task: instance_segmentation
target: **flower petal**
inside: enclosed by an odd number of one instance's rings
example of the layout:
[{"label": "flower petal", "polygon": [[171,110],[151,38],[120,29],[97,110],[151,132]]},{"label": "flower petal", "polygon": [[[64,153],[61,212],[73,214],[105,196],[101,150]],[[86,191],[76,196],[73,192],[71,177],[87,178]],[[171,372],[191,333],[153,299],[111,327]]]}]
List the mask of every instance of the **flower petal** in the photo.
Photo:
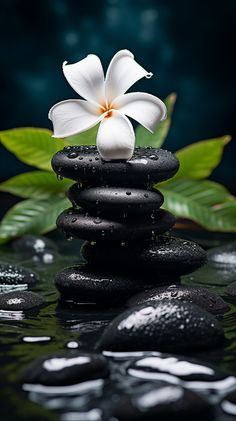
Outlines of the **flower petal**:
[{"label": "flower petal", "polygon": [[50,120],[52,120],[54,128],[54,133],[53,137],[61,138],[74,135],[82,132],[96,125],[104,116],[98,113],[98,107],[83,100],[67,100],[58,103],[53,106],[50,110],[48,116]]},{"label": "flower petal", "polygon": [[147,93],[139,92],[129,93],[121,96],[117,98],[113,101],[112,106],[117,109],[122,113],[134,119],[150,131],[153,132],[155,128],[158,123],[166,118],[166,114],[167,112],[165,104],[157,97]]},{"label": "flower petal", "polygon": [[121,159],[127,160],[131,158],[133,154],[134,150],[135,142],[135,136],[134,131],[132,125],[126,116],[120,114],[117,110],[112,110],[107,113],[107,117],[102,120],[98,130],[97,139],[97,147],[99,152],[103,159],[107,161]]},{"label": "flower petal", "polygon": [[136,82],[140,79],[144,77],[150,78],[153,74],[148,72],[134,60],[134,56],[130,51],[126,50],[121,50],[115,54],[110,63],[107,72],[105,82],[105,95],[108,102],[110,102],[116,97],[121,95],[125,92]]},{"label": "flower petal", "polygon": [[104,74],[101,62],[99,58],[95,55],[91,54],[85,58],[81,60],[76,63],[67,65],[67,61],[63,63],[63,71],[66,78],[68,82],[75,91],[82,97],[94,103],[99,104],[104,104]]}]

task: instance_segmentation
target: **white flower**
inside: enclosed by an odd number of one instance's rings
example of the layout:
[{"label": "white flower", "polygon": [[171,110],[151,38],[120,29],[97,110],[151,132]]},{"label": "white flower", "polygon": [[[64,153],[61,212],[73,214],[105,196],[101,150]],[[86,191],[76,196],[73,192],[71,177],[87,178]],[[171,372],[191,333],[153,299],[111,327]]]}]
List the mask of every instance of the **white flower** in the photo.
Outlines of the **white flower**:
[{"label": "white flower", "polygon": [[131,117],[151,132],[153,132],[157,124],[166,117],[166,106],[160,99],[148,93],[138,92],[124,94],[133,84],[143,77],[150,78],[153,74],[148,72],[135,61],[132,53],[127,50],[121,50],[115,54],[110,62],[105,79],[100,59],[95,55],[91,54],[79,62],[69,65],[64,61],[63,66],[63,72],[71,87],[86,100],[76,99],[66,100],[58,103],[49,110],[49,118],[53,122],[55,138],[62,138],[83,132],[96,125],[100,122],[96,141],[98,150],[102,158],[107,161],[118,159],[129,160],[133,155],[135,143],[135,135],[132,125],[127,117]]}]

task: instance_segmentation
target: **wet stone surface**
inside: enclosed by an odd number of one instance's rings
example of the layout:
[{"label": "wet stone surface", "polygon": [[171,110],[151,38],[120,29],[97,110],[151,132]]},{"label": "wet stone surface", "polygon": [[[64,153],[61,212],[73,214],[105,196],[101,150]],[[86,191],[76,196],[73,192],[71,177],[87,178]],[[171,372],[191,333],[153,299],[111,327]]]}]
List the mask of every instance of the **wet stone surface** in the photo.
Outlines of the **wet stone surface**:
[{"label": "wet stone surface", "polygon": [[[154,355],[158,353],[149,354],[132,362],[127,368],[127,373],[132,376],[144,380],[164,380],[165,378],[162,374],[166,374],[166,381],[170,380],[176,383],[176,377],[186,382],[201,382],[211,382],[218,382],[227,379],[227,375],[213,366],[197,360],[184,356],[180,356],[169,354],[164,354]],[[193,383],[191,387],[198,387]],[[172,380],[169,376],[173,376]],[[214,388],[214,385],[209,386]]]},{"label": "wet stone surface", "polygon": [[214,411],[212,406],[204,399],[195,393],[179,386],[164,384],[161,387],[155,388],[153,384],[146,384],[135,389],[134,393],[122,397],[113,410],[112,414],[120,420],[155,420],[159,419],[164,420],[205,420],[212,419]]},{"label": "wet stone surface", "polygon": [[120,218],[116,217],[116,219],[110,217],[91,215],[80,209],[79,210],[67,209],[61,213],[57,219],[57,226],[65,232],[68,237],[75,237],[87,240],[113,240],[119,240],[120,242],[128,240],[130,241],[138,239],[150,239],[156,235],[167,231],[174,225],[175,219],[173,215],[166,211],[161,209],[155,212],[152,217],[144,215],[140,217],[131,217],[129,218],[124,215]]},{"label": "wet stone surface", "polygon": [[[160,287],[156,287],[142,292],[132,297],[127,303],[129,307],[148,302],[157,302],[162,301],[166,299],[173,301],[178,300],[196,304],[202,308],[213,314],[222,314],[230,310],[230,306],[220,296],[213,291],[207,290],[206,288],[200,287],[181,285],[169,285],[171,286]],[[235,292],[236,294],[236,287]]]},{"label": "wet stone surface", "polygon": [[221,403],[221,407],[223,411],[227,414],[235,417],[236,415],[236,390],[233,391],[225,396]]},{"label": "wet stone surface", "polygon": [[200,351],[218,346],[224,342],[224,334],[221,325],[215,317],[198,306],[186,302],[166,300],[158,303],[146,303],[138,305],[127,310],[115,318],[104,332],[97,346],[101,350],[124,351],[153,350],[163,352],[173,352],[178,353],[196,351]]},{"label": "wet stone surface", "polygon": [[22,285],[31,286],[35,284],[37,282],[38,278],[37,274],[35,272],[25,268],[17,265],[4,263],[0,263],[0,290],[5,287],[5,290],[8,285],[9,289],[12,286]]},{"label": "wet stone surface", "polygon": [[176,275],[182,275],[194,271],[206,262],[206,252],[199,246],[196,243],[178,238],[165,235],[160,235],[153,241],[145,241],[140,244],[127,242],[125,245],[118,243],[112,244],[112,247],[106,243],[97,242],[96,244],[87,242],[82,246],[81,252],[84,258],[91,264],[104,265],[117,265],[122,264],[128,266],[148,268],[149,271],[158,271],[158,273],[173,273]]},{"label": "wet stone surface", "polygon": [[235,242],[229,243],[225,245],[218,247],[212,248],[208,253],[208,260],[214,264],[216,265],[223,266],[230,266],[231,270],[235,272],[236,274],[236,240]]},{"label": "wet stone surface", "polygon": [[124,305],[126,299],[130,297],[137,292],[141,291],[145,288],[152,288],[154,283],[171,283],[172,278],[164,277],[158,278],[158,274],[154,276],[151,275],[148,277],[139,273],[135,277],[135,273],[117,273],[115,270],[111,271],[107,271],[105,269],[91,267],[87,265],[69,267],[56,274],[55,280],[55,284],[63,299],[71,300],[75,302],[86,303],[95,303],[99,305],[108,304],[106,305],[117,304]]},{"label": "wet stone surface", "polygon": [[156,190],[150,190],[120,187],[90,187],[81,189],[78,184],[74,184],[68,191],[68,196],[72,203],[92,211],[96,211],[108,213],[110,215],[125,214],[123,213],[132,214],[144,214],[148,213],[151,214],[163,204],[164,199],[162,194]]},{"label": "wet stone surface", "polygon": [[30,291],[10,291],[12,292],[5,293],[1,295],[0,296],[0,310],[11,311],[21,311],[33,309],[43,305],[44,303],[44,299],[38,294],[34,293]]},{"label": "wet stone surface", "polygon": [[101,185],[106,184],[110,185],[129,186],[134,185],[139,186],[169,179],[178,171],[179,163],[176,157],[170,152],[165,150],[152,148],[136,148],[133,156],[130,161],[118,161],[106,162],[102,160],[95,146],[73,146],[67,147],[55,154],[52,160],[52,168],[58,175],[74,180],[79,180],[83,182],[89,182],[94,185]]},{"label": "wet stone surface", "polygon": [[79,352],[76,350],[68,350],[67,352],[54,354],[47,357],[44,357],[33,362],[27,369],[22,378],[22,383],[33,384],[38,384],[48,386],[60,386],[71,385],[80,383],[95,379],[105,378],[109,375],[109,370],[107,360],[102,355],[96,354]]}]

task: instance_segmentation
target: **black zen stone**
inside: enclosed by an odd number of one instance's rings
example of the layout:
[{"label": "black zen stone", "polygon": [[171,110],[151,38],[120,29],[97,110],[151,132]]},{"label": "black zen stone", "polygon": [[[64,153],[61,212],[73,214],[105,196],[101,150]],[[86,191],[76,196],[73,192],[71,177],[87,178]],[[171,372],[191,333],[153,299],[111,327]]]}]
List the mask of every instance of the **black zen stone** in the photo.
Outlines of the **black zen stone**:
[{"label": "black zen stone", "polygon": [[236,272],[236,241],[224,245],[219,247],[212,248],[212,249],[208,251],[208,260],[216,265],[220,267],[227,266],[228,268],[230,267],[232,271]]},{"label": "black zen stone", "polygon": [[200,287],[196,286],[176,285],[169,285],[171,286],[156,287],[152,289],[147,290],[137,294],[130,299],[127,304],[130,307],[140,304],[151,302],[157,302],[162,301],[166,299],[171,300],[176,300],[187,301],[198,305],[202,308],[213,314],[222,314],[226,312],[230,309],[229,305],[216,293],[205,288]]},{"label": "black zen stone", "polygon": [[93,216],[80,209],[79,210],[67,209],[58,216],[57,221],[57,226],[63,230],[68,237],[75,237],[87,240],[116,240],[123,241],[149,238],[167,231],[174,225],[175,219],[173,215],[167,211],[161,209],[155,212],[151,217],[146,215],[138,217],[124,217],[113,219],[103,216]]},{"label": "black zen stone", "polygon": [[105,212],[112,214],[122,214],[120,213],[139,214],[152,213],[162,205],[164,200],[163,196],[158,190],[147,190],[135,188],[115,187],[90,187],[81,189],[78,184],[75,184],[69,189],[68,196],[72,203],[92,211]]},{"label": "black zen stone", "polygon": [[81,252],[84,258],[91,264],[109,265],[117,265],[121,264],[129,266],[148,268],[149,271],[153,270],[164,273],[172,273],[182,275],[191,272],[195,270],[206,262],[206,252],[199,246],[193,242],[170,236],[158,236],[154,241],[144,242],[141,244],[131,244],[127,243],[124,247],[120,244],[114,244],[111,248],[109,244],[99,242],[95,244],[86,242],[82,247]]},{"label": "black zen stone", "polygon": [[55,284],[63,299],[83,303],[92,303],[101,304],[105,303],[114,305],[115,304],[124,304],[126,300],[136,292],[142,291],[145,288],[151,288],[154,283],[170,283],[172,279],[164,278],[158,278],[158,273],[153,276],[143,276],[139,273],[136,275],[133,273],[116,274],[115,270],[108,272],[105,270],[102,271],[97,268],[82,265],[68,268],[65,269],[56,274],[55,280]]},{"label": "black zen stone", "polygon": [[43,253],[49,251],[53,251],[57,250],[57,247],[55,243],[46,237],[33,235],[25,235],[18,239],[13,242],[12,245],[13,249],[24,258],[30,258],[33,256],[37,255],[39,253]]},{"label": "black zen stone", "polygon": [[45,301],[44,300],[40,295],[29,291],[10,291],[12,292],[5,293],[0,295],[0,310],[11,311],[21,311],[33,309],[35,308],[43,305]]},{"label": "black zen stone", "polygon": [[233,390],[224,397],[221,403],[221,407],[223,411],[229,415],[236,416],[236,390]]},{"label": "black zen stone", "polygon": [[[164,380],[165,378],[162,374],[166,374],[166,380],[170,379],[169,375],[173,377],[173,382],[175,377],[187,382],[210,382],[211,384],[210,388],[214,387],[213,382],[225,381],[225,379],[229,379],[228,375],[215,368],[215,367],[198,360],[186,357],[169,354],[161,354],[159,355],[147,355],[132,362],[130,364],[127,368],[127,373],[131,376],[141,379],[158,381],[159,380]],[[233,384],[233,378],[232,376],[228,384]],[[192,385],[188,384],[188,387],[192,386],[194,389],[194,384]]]},{"label": "black zen stone", "polygon": [[26,284],[30,286],[34,284],[38,280],[38,276],[35,273],[28,269],[26,269],[22,267],[21,266],[4,263],[0,263],[0,285],[13,285],[11,286]]},{"label": "black zen stone", "polygon": [[179,160],[170,152],[165,150],[148,147],[149,148],[135,148],[134,155],[130,161],[116,161],[106,162],[102,160],[95,146],[72,146],[64,148],[62,151],[57,152],[52,159],[52,167],[59,177],[65,177],[73,180],[91,183],[93,185],[99,185],[106,184],[110,185],[129,186],[133,185],[138,186],[166,180],[174,176],[179,167]]},{"label": "black zen stone", "polygon": [[106,359],[102,355],[83,353],[73,350],[58,354],[54,354],[45,358],[46,357],[39,358],[29,365],[23,377],[22,382],[29,384],[39,384],[47,386],[64,386],[76,384],[95,379],[103,378],[108,376],[109,372]]},{"label": "black zen stone", "polygon": [[13,248],[19,256],[25,259],[30,259],[35,262],[41,264],[50,264],[54,262],[57,255],[57,247],[55,243],[46,237],[33,235],[26,235],[16,240],[12,244]]},{"label": "black zen stone", "polygon": [[224,333],[221,325],[215,317],[197,305],[179,301],[166,300],[158,303],[148,303],[142,304],[127,310],[115,318],[105,330],[100,341],[97,346],[100,350],[123,351],[150,351],[171,352],[178,353],[204,350],[218,346],[224,341]]},{"label": "black zen stone", "polygon": [[145,421],[154,420],[167,420],[171,421],[178,420],[184,420],[188,421],[193,420],[208,420],[213,418],[213,406],[197,394],[178,385],[172,385],[164,382],[160,385],[156,384],[153,382],[138,387],[130,394],[123,395],[114,406],[112,414],[118,420],[131,420],[136,421],[141,420]]}]

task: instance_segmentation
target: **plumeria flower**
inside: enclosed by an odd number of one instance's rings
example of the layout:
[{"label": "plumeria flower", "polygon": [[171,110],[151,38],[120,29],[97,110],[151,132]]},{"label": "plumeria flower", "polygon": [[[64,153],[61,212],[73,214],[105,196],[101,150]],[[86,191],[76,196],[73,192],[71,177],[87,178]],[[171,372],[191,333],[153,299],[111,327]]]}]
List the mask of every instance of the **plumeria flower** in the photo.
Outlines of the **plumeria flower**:
[{"label": "plumeria flower", "polygon": [[101,157],[107,161],[120,159],[129,160],[133,155],[135,144],[135,134],[131,123],[127,116],[135,120],[153,133],[157,124],[166,117],[166,106],[158,97],[143,92],[125,93],[132,85],[143,77],[150,78],[153,74],[148,72],[134,60],[133,54],[127,50],[121,50],[115,54],[110,63],[105,77],[100,59],[95,55],[91,54],[76,63],[68,65],[67,61],[63,63],[63,72],[70,85],[83,99],[73,99],[60,102],[53,106],[49,112],[49,118],[53,122],[55,138],[62,138],[81,133],[100,123],[97,134],[96,144]]}]

